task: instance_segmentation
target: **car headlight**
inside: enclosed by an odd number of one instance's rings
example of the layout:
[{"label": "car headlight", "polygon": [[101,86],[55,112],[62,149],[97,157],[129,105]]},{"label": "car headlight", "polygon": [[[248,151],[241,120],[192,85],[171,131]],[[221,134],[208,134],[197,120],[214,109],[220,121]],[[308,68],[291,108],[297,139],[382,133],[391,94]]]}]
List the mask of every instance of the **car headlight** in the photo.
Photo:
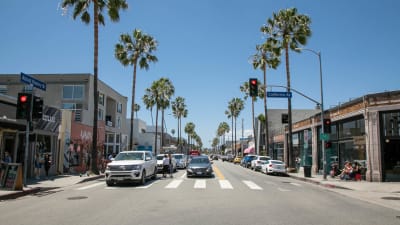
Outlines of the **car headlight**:
[{"label": "car headlight", "polygon": [[140,170],[142,167],[142,165],[132,165],[131,168],[133,170]]},{"label": "car headlight", "polygon": [[187,171],[191,173],[193,172],[192,168],[188,168]]},{"label": "car headlight", "polygon": [[207,169],[207,172],[212,172],[212,167],[210,165]]}]

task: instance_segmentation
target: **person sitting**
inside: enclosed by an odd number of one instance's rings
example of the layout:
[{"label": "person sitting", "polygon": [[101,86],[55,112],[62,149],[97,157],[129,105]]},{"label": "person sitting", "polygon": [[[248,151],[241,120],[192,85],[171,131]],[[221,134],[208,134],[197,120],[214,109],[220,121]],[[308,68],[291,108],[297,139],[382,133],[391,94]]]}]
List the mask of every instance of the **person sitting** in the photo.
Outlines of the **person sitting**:
[{"label": "person sitting", "polygon": [[349,164],[351,163],[347,161],[346,160],[345,165],[340,176],[340,179],[343,180],[348,180],[352,179],[353,173],[353,168],[351,164]]},{"label": "person sitting", "polygon": [[361,166],[358,162],[354,162],[353,167],[353,176],[352,176],[354,180],[359,181],[361,180]]}]

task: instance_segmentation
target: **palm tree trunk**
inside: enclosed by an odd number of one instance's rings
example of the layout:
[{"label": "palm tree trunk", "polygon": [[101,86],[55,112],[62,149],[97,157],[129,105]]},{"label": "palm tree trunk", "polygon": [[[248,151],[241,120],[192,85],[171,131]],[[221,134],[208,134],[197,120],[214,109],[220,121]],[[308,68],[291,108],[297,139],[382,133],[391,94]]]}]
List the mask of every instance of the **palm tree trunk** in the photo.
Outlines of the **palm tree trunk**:
[{"label": "palm tree trunk", "polygon": [[267,89],[266,72],[266,64],[264,64],[263,73],[264,71],[264,83],[265,87],[264,92],[264,102],[265,120],[265,148],[266,154],[271,156],[272,155],[269,151],[269,133],[268,122],[267,105]]},{"label": "palm tree trunk", "polygon": [[92,146],[91,157],[92,158],[91,163],[91,169],[93,173],[98,174],[99,174],[97,167],[97,152],[98,120],[98,5],[97,0],[93,0],[94,6],[94,61],[94,74],[93,89],[94,105],[93,126]]},{"label": "palm tree trunk", "polygon": [[164,116],[164,109],[162,109],[162,118],[161,133],[161,144],[160,149],[162,149],[164,145],[164,123],[165,125]]},{"label": "palm tree trunk", "polygon": [[234,137],[233,132],[234,134],[233,130],[234,132],[233,128],[234,130],[233,124],[234,120],[233,119],[233,114],[231,117],[231,122],[232,130],[231,128],[232,133],[231,137],[232,135],[231,144],[232,148],[231,151],[232,149],[232,154],[234,154],[234,145],[233,140],[234,142],[233,138],[234,140],[233,135]]},{"label": "palm tree trunk", "polygon": [[254,109],[254,98],[256,97],[252,97],[252,119],[253,131],[254,139],[255,153],[258,153],[256,132],[255,125]]},{"label": "palm tree trunk", "polygon": [[155,133],[155,142],[154,146],[155,146],[154,153],[155,155],[159,154],[157,152],[157,143],[158,127],[158,112],[159,110],[157,105],[156,110],[156,118]]},{"label": "palm tree trunk", "polygon": [[132,93],[131,108],[131,112],[130,129],[130,149],[128,150],[133,150],[134,141],[133,140],[133,132],[134,118],[134,114],[135,96],[135,91],[136,77],[136,73],[137,65],[135,62],[134,65],[133,77],[132,86]]},{"label": "palm tree trunk", "polygon": [[235,151],[234,155],[236,158],[237,153],[236,146],[236,141],[237,135],[236,137],[237,132],[236,134],[237,120],[237,119],[235,116],[234,121],[235,129],[234,127],[235,133],[235,142],[234,143],[235,147]]},{"label": "palm tree trunk", "polygon": [[[287,137],[288,143],[287,155],[288,157],[288,165],[290,168],[294,167],[293,164],[293,152],[292,133],[292,115],[291,102],[291,98],[288,98],[288,139]],[[289,60],[289,49],[288,44],[286,44],[285,49],[286,62],[287,80],[287,92],[289,92],[291,91],[290,84],[290,79]]]}]

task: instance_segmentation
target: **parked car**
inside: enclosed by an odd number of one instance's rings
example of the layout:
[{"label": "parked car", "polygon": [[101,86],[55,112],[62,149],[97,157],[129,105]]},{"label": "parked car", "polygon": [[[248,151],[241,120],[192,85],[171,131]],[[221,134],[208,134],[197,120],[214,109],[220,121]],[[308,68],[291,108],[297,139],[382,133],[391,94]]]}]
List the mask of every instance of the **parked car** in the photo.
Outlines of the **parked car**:
[{"label": "parked car", "polygon": [[105,173],[105,177],[107,186],[111,186],[118,182],[123,182],[127,181],[134,182],[138,182],[141,184],[145,184],[147,178],[155,179],[157,175],[157,163],[151,152],[147,151],[122,151],[109,163],[107,165]]},{"label": "parked car", "polygon": [[[156,158],[157,158],[157,168],[158,173],[162,173],[163,171],[163,161],[165,154],[158,154]],[[177,162],[175,158],[173,156],[172,158],[173,172],[176,172],[177,170]]]},{"label": "parked car", "polygon": [[268,174],[274,174],[287,175],[286,167],[285,163],[279,160],[268,160],[262,164],[261,168],[261,172]]},{"label": "parked car", "polygon": [[259,156],[255,157],[251,162],[251,166],[249,167],[253,170],[257,171],[261,169],[262,164],[268,160],[270,160],[270,157],[268,156]]},{"label": "parked car", "polygon": [[197,157],[193,157],[189,163],[186,170],[187,173],[187,177],[198,176],[205,176],[212,177],[213,175],[213,171],[211,162],[207,156],[195,156]]},{"label": "parked car", "polygon": [[250,168],[251,164],[251,161],[256,157],[258,156],[256,155],[247,155],[242,159],[241,164],[243,167]]},{"label": "parked car", "polygon": [[242,157],[240,156],[236,156],[233,161],[234,164],[240,164],[242,159]]},{"label": "parked car", "polygon": [[172,154],[172,155],[176,161],[176,168],[181,169],[185,169],[187,165],[186,155],[179,153],[174,153],[176,154]]}]

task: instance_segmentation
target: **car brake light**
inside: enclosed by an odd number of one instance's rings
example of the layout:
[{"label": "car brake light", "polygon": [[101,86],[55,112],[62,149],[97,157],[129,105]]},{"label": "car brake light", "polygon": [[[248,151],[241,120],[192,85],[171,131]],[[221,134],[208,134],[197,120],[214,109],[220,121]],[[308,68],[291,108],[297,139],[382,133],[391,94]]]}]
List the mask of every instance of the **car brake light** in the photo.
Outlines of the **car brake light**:
[{"label": "car brake light", "polygon": [[269,167],[273,167],[272,163],[271,165],[270,163]]}]

